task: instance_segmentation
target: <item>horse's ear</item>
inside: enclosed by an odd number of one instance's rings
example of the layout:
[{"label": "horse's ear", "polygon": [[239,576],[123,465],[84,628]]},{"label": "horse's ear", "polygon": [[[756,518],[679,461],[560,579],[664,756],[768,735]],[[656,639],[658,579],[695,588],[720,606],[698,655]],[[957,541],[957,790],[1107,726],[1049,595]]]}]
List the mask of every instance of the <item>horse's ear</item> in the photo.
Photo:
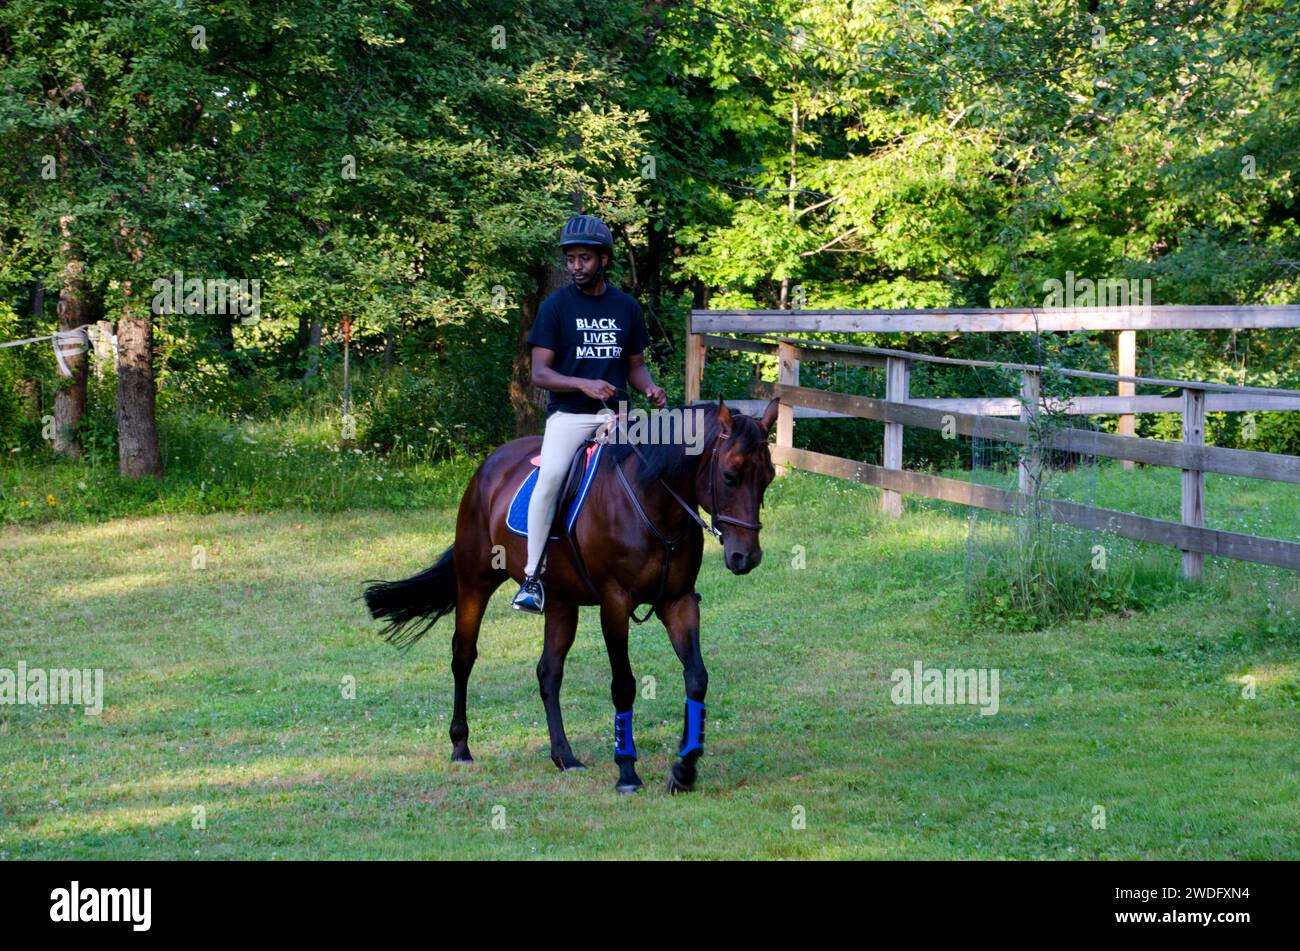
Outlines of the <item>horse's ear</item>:
[{"label": "horse's ear", "polygon": [[718,414],[719,422],[724,431],[730,432],[734,425],[734,421],[730,412],[719,393],[718,398]]},{"label": "horse's ear", "polygon": [[773,398],[767,405],[761,418],[756,420],[758,426],[765,435],[769,434],[771,428],[777,417],[780,404],[779,398]]}]

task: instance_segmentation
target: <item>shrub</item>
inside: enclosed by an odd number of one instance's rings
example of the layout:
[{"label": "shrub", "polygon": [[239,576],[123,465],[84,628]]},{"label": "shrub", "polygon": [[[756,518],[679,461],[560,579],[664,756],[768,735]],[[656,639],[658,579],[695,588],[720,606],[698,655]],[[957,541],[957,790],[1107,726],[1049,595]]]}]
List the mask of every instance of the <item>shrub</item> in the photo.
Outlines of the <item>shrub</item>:
[{"label": "shrub", "polygon": [[359,425],[365,430],[361,441],[389,452],[407,451],[427,460],[449,459],[458,453],[483,454],[513,436],[513,415],[505,386],[484,385],[486,381],[460,378],[450,373],[426,376],[399,369],[392,372],[385,388],[376,392],[369,402],[358,407]]},{"label": "shrub", "polygon": [[1032,513],[1021,517],[1008,517],[1000,543],[985,544],[969,555],[966,600],[960,612],[962,620],[973,627],[1005,631],[1037,631],[1064,620],[1097,618],[1105,615],[1147,610],[1166,602],[1180,585],[1170,559],[1155,560],[1130,551],[1131,557],[1117,557],[1117,539],[1106,542],[1111,556],[1103,569],[1098,567],[1092,549],[1092,536]]}]

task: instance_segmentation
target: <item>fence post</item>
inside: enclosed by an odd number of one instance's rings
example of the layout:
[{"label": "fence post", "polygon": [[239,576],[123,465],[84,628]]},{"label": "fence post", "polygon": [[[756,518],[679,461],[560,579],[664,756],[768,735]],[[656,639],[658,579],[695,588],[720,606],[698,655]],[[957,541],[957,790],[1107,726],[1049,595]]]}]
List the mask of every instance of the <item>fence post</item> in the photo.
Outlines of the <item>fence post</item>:
[{"label": "fence post", "polygon": [[[793,344],[778,342],[778,383],[795,386],[800,385],[800,361],[797,348]],[[778,447],[793,448],[794,406],[787,400],[782,400],[778,410],[776,443]],[[788,475],[791,466],[782,464],[775,467],[779,476]]]},{"label": "fence post", "polygon": [[[1186,446],[1205,446],[1205,414],[1206,394],[1204,390],[1183,388],[1182,441]],[[1181,520],[1183,524],[1196,527],[1204,527],[1204,470],[1184,469],[1182,473],[1181,508]],[[1182,575],[1188,579],[1199,579],[1203,574],[1204,552],[1182,550]]]},{"label": "fence post", "polygon": [[[1136,376],[1136,330],[1121,330],[1118,334],[1118,375]],[[1116,434],[1130,436],[1135,436],[1135,416],[1131,414],[1119,414]],[[1135,383],[1122,381],[1117,383],[1117,396],[1135,396]],[[1131,460],[1121,460],[1123,470],[1133,470],[1135,463]]]},{"label": "fence post", "polygon": [[[910,387],[910,360],[898,357],[887,357],[886,362],[886,400],[892,402],[908,402]],[[884,426],[883,457],[884,468],[901,470],[903,466],[903,448],[904,426],[898,423],[886,422]],[[896,518],[902,514],[903,506],[902,494],[893,490],[883,489],[881,497],[881,511]]]},{"label": "fence post", "polygon": [[1019,464],[1019,492],[1026,494],[1036,494],[1042,467],[1041,447],[1036,419],[1040,411],[1041,381],[1039,371],[1025,369],[1022,373],[1021,394],[1023,400],[1020,411],[1020,422],[1030,425],[1030,435],[1025,445],[1025,452]]},{"label": "fence post", "polygon": [[692,332],[692,313],[688,310],[686,318],[684,400],[688,404],[699,400],[705,360],[705,348],[702,335]]}]

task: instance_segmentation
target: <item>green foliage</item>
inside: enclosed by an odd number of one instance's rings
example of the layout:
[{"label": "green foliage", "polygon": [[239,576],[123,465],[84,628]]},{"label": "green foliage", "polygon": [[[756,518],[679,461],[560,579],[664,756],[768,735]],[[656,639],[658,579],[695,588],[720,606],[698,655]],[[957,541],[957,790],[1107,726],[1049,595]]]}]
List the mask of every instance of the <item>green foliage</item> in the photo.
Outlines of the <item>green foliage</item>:
[{"label": "green foliage", "polygon": [[95,470],[102,467],[115,468],[118,462],[117,423],[117,375],[111,361],[106,361],[101,375],[90,373],[87,383],[87,407],[77,431],[82,444],[84,462]]},{"label": "green foliage", "polygon": [[353,508],[422,509],[431,504],[454,504],[479,460],[459,452],[435,463],[427,456],[405,451],[385,456],[372,445],[346,444],[339,440],[339,418],[280,417],[264,421],[238,419],[177,406],[160,418],[161,442],[167,470],[161,480],[132,480],[117,475],[116,450],[108,445],[112,428],[84,430],[88,465],[11,458],[0,465],[0,522],[25,524],[66,520],[97,523],[107,519],[173,513],[247,512],[292,509],[334,511]]},{"label": "green foliage", "polygon": [[1008,632],[1041,630],[1073,619],[1094,619],[1109,615],[1149,611],[1187,593],[1181,590],[1169,552],[1146,553],[1134,558],[1116,558],[1102,570],[1095,565],[1089,536],[1042,517],[1029,516],[1013,524],[1008,545],[983,548],[968,566],[966,597],[961,613],[962,621],[974,628]]},{"label": "green foliage", "polygon": [[[485,447],[510,431],[507,387],[523,312],[555,262],[554,233],[576,200],[611,223],[619,240],[615,268],[673,338],[655,342],[663,386],[677,387],[683,314],[698,292],[712,307],[929,307],[1041,305],[1044,280],[1078,276],[1152,279],[1156,303],[1288,302],[1300,292],[1300,228],[1293,213],[1300,172],[1300,101],[1292,48],[1300,7],[1273,0],[1241,7],[1120,0],[1097,5],[1001,0],[989,4],[731,0],[666,6],[617,0],[592,19],[555,0],[437,7],[363,0],[339,9],[293,0],[269,16],[243,3],[205,9],[206,47],[192,43],[192,12],[164,0],[110,8],[84,1],[12,0],[0,12],[0,313],[23,307],[36,284],[55,294],[67,259],[83,260],[97,316],[142,311],[160,279],[174,276],[260,280],[261,314],[248,324],[231,313],[159,314],[155,323],[160,411],[211,407],[217,415],[338,414],[342,320],[351,320],[357,416],[369,441],[441,457],[453,443]],[[1141,373],[1284,387],[1300,386],[1300,333],[1256,331],[1142,335]],[[1110,370],[1111,335],[1078,333],[1064,340],[823,335],[957,356],[1009,358]],[[1249,436],[1240,415],[1210,419],[1212,443],[1296,453],[1297,414],[1257,413]],[[41,448],[16,414],[15,364],[52,384],[52,364],[27,349],[0,353],[0,436]],[[820,421],[799,428],[801,444],[869,460],[879,450],[876,430]],[[914,378],[914,395],[1006,395],[998,379],[929,367]],[[740,396],[754,370],[771,379],[771,360],[710,358],[704,389]],[[110,406],[100,393],[85,424],[95,461],[111,459]],[[948,466],[953,448],[933,433],[907,432],[909,461]],[[882,395],[878,376],[845,374],[848,391]],[[366,374],[388,347],[397,368],[389,380]],[[1167,433],[1172,417],[1140,419],[1139,433]],[[47,327],[6,324],[6,337],[49,331]]]},{"label": "green foliage", "polygon": [[[644,115],[625,106],[626,91],[608,44],[622,34],[615,15],[605,27],[576,22],[565,3],[492,4],[436,16],[410,3],[365,2],[329,10],[310,0],[285,4],[268,17],[241,3],[203,11],[204,42],[193,34],[193,12],[164,1],[108,9],[99,4],[18,0],[0,9],[0,144],[7,158],[0,173],[0,301],[26,292],[34,280],[56,289],[62,265],[72,255],[84,261],[89,288],[107,316],[143,312],[160,280],[237,278],[262,282],[261,317],[247,326],[228,313],[165,313],[155,321],[160,399],[250,413],[285,403],[279,382],[306,374],[308,394],[344,318],[351,318],[356,356],[365,360],[392,335],[399,350],[492,319],[517,326],[522,298],[536,291],[539,265],[554,262],[554,238],[578,191],[617,229],[638,220]],[[492,377],[507,376],[516,338],[493,338]],[[324,330],[320,353],[305,344],[312,323]],[[439,384],[441,392],[470,385],[463,379]],[[5,387],[0,402],[13,403],[12,387]]]},{"label": "green foliage", "polygon": [[[0,453],[6,453],[15,447],[31,449],[38,434],[33,432],[34,424],[23,419],[21,406],[19,402],[19,381],[22,370],[21,357],[15,348],[0,349]],[[18,323],[16,315],[10,307],[0,301],[0,342],[18,337]]]},{"label": "green foliage", "polygon": [[363,441],[387,452],[413,453],[420,458],[443,459],[462,453],[481,456],[511,437],[513,421],[505,386],[484,386],[481,379],[457,376],[448,372],[425,376],[403,370],[395,372],[391,381],[360,409]]}]

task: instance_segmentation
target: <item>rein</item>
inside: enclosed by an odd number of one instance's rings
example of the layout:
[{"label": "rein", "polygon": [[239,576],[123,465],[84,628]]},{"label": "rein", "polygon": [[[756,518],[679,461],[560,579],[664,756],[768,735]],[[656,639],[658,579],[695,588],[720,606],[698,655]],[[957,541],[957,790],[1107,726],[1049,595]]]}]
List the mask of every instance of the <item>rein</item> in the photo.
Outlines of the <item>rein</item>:
[{"label": "rein", "polygon": [[[697,524],[721,543],[721,531],[716,528],[717,523],[730,524],[756,531],[761,530],[761,522],[744,520],[717,512],[715,483],[718,465],[716,443],[730,435],[720,432],[711,453],[710,463],[709,484],[710,505],[708,511],[711,524],[706,525],[696,512],[694,507],[688,503],[660,478],[659,482]],[[644,464],[648,465],[648,461],[632,440],[628,439],[625,443],[630,446]],[[615,419],[626,434],[623,414],[615,414]],[[637,502],[628,483],[624,477],[623,482],[635,504]],[[654,526],[650,525],[656,537],[663,537]],[[626,390],[615,387],[616,391],[631,396]],[[645,517],[638,502],[635,507]]]},{"label": "rein", "polygon": [[[730,524],[757,531],[761,529],[761,522],[744,520],[717,512],[716,497],[717,455],[718,443],[730,435],[720,432],[711,451],[709,482],[710,505],[709,510],[710,524],[706,524],[697,514],[694,507],[687,502],[661,478],[657,480],[689,516],[716,540],[721,544],[722,534],[716,524]],[[654,524],[642,506],[621,465],[615,464],[616,473],[636,512],[652,534],[664,547],[663,569],[658,593],[643,617],[637,618],[634,609],[630,618],[639,625],[648,619],[665,591],[672,556],[680,545],[685,536],[668,539]],[[593,596],[599,598],[599,593],[591,580],[572,533],[566,529],[566,534],[579,574]],[[648,465],[648,461],[633,441],[626,439],[627,443],[640,459],[643,465]],[[624,415],[619,413],[613,417],[626,436]],[[625,389],[616,388],[616,390],[630,396]]]}]

